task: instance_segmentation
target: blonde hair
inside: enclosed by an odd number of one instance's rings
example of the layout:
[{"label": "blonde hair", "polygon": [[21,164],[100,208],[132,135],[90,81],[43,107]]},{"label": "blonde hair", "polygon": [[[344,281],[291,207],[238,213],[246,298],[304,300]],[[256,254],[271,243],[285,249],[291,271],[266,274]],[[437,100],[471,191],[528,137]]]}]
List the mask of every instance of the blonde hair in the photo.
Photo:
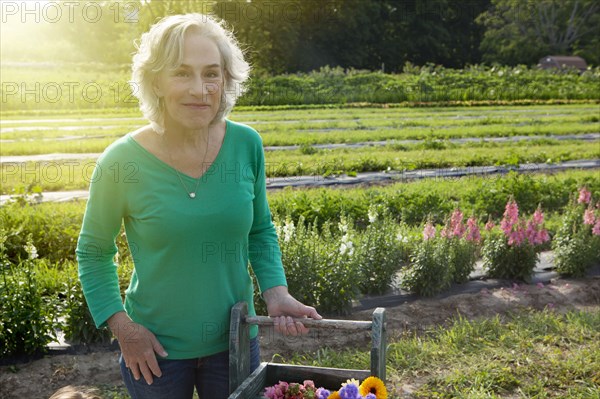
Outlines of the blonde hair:
[{"label": "blonde hair", "polygon": [[89,388],[74,386],[69,385],[62,388],[55,392],[49,399],[103,399],[99,395],[97,390]]},{"label": "blonde hair", "polygon": [[246,90],[245,83],[249,77],[250,67],[232,32],[226,28],[223,21],[219,21],[210,16],[198,13],[167,16],[151,27],[149,31],[143,34],[133,59],[131,84],[134,94],[138,99],[140,108],[144,116],[149,120],[152,127],[159,134],[164,134],[164,106],[154,90],[154,80],[166,68],[171,68],[181,65],[183,58],[183,47],[185,33],[192,28],[201,35],[214,41],[218,48],[222,57],[225,79],[220,109],[214,119],[222,120],[230,113],[237,100]]}]

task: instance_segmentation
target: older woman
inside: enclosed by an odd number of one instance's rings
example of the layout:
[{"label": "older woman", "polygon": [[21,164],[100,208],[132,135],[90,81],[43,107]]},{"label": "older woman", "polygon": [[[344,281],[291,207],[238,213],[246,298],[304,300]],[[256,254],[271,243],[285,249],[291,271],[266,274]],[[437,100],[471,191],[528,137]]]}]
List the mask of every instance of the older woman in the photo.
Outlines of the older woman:
[{"label": "older woman", "polygon": [[[133,65],[133,80],[142,111],[150,124],[126,135],[109,146],[98,160],[90,188],[90,195],[77,248],[80,278],[90,310],[98,327],[109,325],[121,347],[121,372],[132,398],[191,398],[195,386],[201,398],[216,399],[228,396],[228,332],[230,307],[238,301],[247,301],[253,314],[253,285],[248,269],[249,261],[256,276],[270,316],[276,318],[276,329],[282,333],[294,335],[308,332],[301,323],[294,323],[290,316],[320,318],[314,308],[301,304],[288,293],[276,235],[267,203],[264,158],[261,138],[253,128],[226,119],[248,78],[249,66],[231,33],[211,17],[199,13],[165,17],[143,35]],[[115,239],[123,221],[134,262],[134,272],[123,304],[120,294],[114,258],[116,251]],[[257,328],[251,331],[252,367],[258,366]]]}]

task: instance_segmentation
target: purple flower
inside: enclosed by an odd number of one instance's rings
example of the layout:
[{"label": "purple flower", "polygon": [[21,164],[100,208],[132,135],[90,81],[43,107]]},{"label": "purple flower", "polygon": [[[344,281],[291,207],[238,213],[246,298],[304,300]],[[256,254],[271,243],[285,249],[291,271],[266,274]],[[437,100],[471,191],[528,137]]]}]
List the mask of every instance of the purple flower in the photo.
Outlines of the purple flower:
[{"label": "purple flower", "polygon": [[366,399],[378,399],[375,397],[377,396],[372,393],[370,393],[366,395],[365,398]]},{"label": "purple flower", "polygon": [[315,398],[318,399],[327,399],[331,394],[332,393],[328,390],[324,388],[318,388],[316,392],[316,394]]},{"label": "purple flower", "polygon": [[345,386],[340,389],[339,393],[341,398],[344,399],[356,399],[360,397],[358,392],[358,388],[356,385],[352,384],[346,384]]}]

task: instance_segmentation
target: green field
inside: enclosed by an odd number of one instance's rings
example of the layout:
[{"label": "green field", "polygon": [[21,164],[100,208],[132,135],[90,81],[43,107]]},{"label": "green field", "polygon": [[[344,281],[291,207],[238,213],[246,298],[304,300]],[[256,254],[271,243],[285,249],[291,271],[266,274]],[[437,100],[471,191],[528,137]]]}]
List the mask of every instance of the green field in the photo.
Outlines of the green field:
[{"label": "green field", "polygon": [[[427,168],[525,164],[600,158],[600,148],[595,141],[556,139],[561,135],[577,135],[600,132],[597,104],[578,104],[554,106],[509,106],[437,108],[381,107],[328,109],[318,108],[280,110],[240,109],[231,114],[231,119],[251,125],[261,133],[265,146],[299,146],[294,149],[266,152],[267,177],[283,177],[299,175],[325,176],[333,174],[350,174],[373,171],[397,171]],[[83,114],[76,118],[62,114],[50,117],[4,119],[0,124],[2,145],[0,151],[1,156],[30,155],[52,153],[100,153],[113,141],[145,123],[138,113],[107,113],[102,118],[94,114]],[[6,162],[2,164],[2,194],[9,194],[20,187],[39,185],[43,191],[83,189],[88,187],[95,159],[61,161],[60,157],[54,161],[22,164]],[[335,148],[316,148],[312,145],[369,143],[373,141],[385,142],[385,145]],[[529,140],[490,142],[487,138],[507,138],[516,136],[534,136]],[[461,138],[471,138],[469,142],[450,141]]]}]

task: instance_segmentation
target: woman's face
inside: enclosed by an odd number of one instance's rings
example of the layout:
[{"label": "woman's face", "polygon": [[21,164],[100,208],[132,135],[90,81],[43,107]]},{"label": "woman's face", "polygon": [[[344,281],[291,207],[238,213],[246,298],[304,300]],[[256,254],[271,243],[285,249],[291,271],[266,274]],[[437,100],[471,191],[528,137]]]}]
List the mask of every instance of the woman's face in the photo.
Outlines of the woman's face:
[{"label": "woman's face", "polygon": [[214,119],[219,110],[224,82],[224,75],[221,55],[217,46],[212,40],[202,36],[193,31],[188,31],[185,35],[184,39],[182,64],[174,69],[166,69],[159,74],[156,84],[156,94],[163,98],[165,107],[165,130],[193,130],[207,127]]}]

